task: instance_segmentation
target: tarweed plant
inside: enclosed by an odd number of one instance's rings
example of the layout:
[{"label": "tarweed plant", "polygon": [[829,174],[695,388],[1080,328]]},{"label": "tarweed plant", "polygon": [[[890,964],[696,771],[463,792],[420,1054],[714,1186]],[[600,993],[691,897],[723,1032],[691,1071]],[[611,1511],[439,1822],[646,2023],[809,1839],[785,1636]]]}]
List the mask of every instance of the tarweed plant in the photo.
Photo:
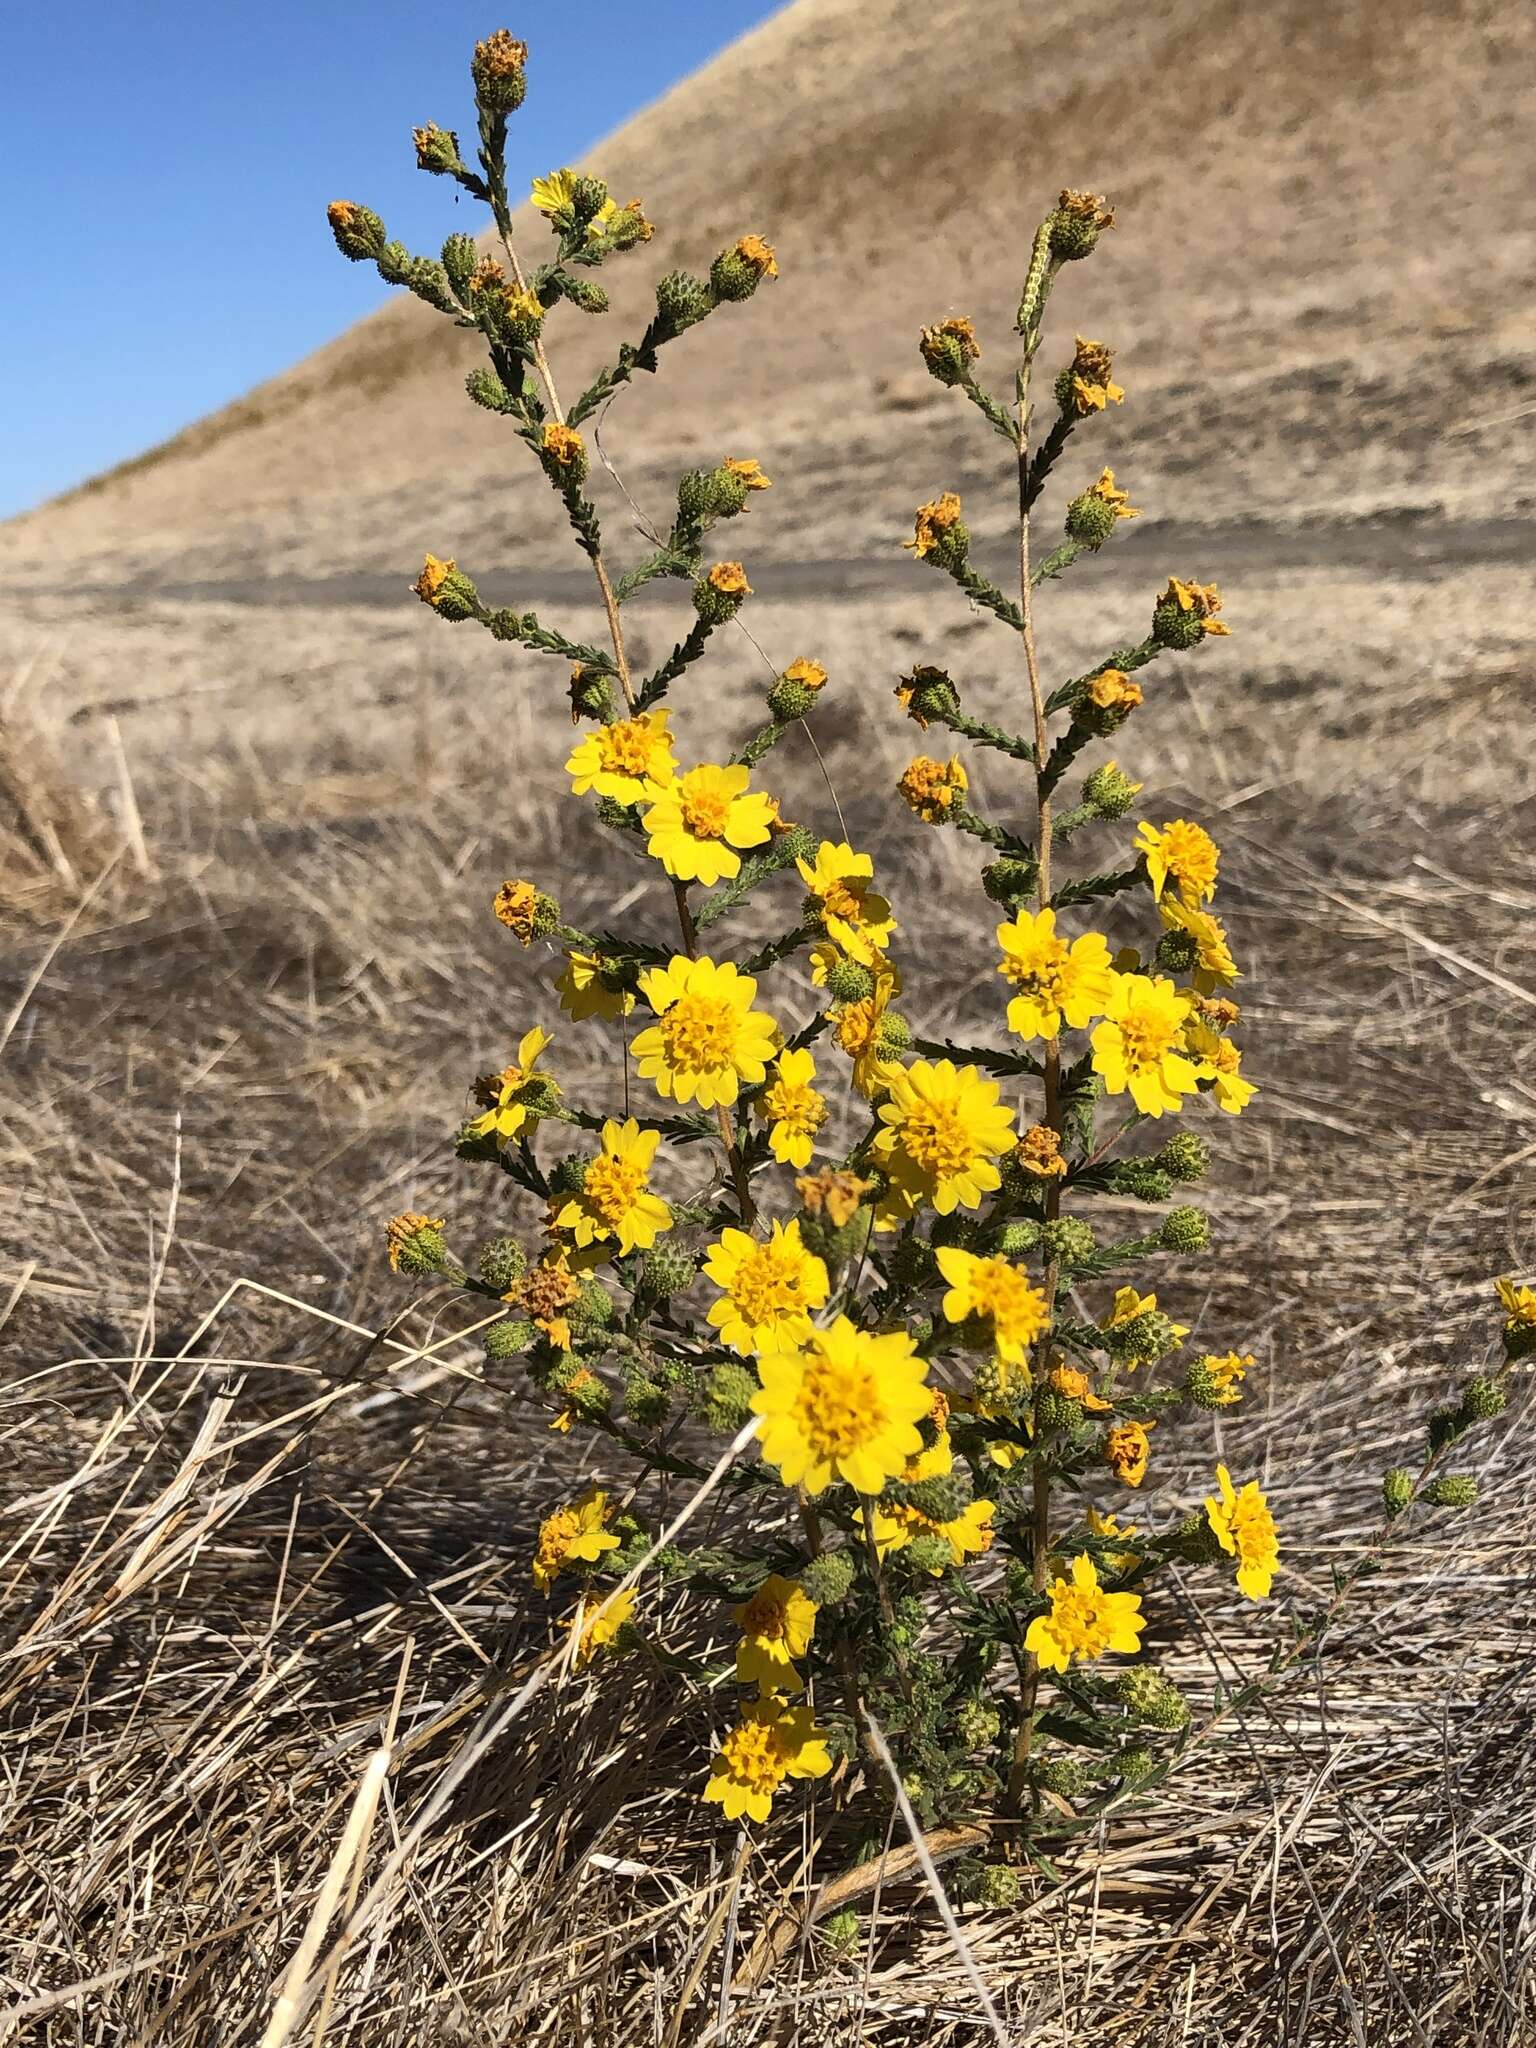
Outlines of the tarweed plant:
[{"label": "tarweed plant", "polygon": [[[1017,716],[1006,726],[973,715],[948,668],[921,663],[896,684],[891,710],[922,735],[891,799],[912,823],[980,841],[984,919],[995,931],[993,1025],[965,1044],[921,1037],[899,918],[867,851],[784,817],[771,787],[774,748],[838,693],[812,652],[797,654],[742,716],[733,757],[703,760],[669,694],[753,594],[733,531],[771,481],[746,453],[682,474],[668,531],[625,568],[609,557],[584,427],[681,334],[772,289],[779,258],[760,232],[744,232],[701,274],[663,275],[649,323],[581,393],[561,401],[550,330],[608,308],[599,274],[652,239],[643,205],[563,167],[535,180],[530,197],[550,236],[540,261],[518,250],[505,165],[507,127],[526,91],[527,48],[503,30],[474,49],[475,161],[447,129],[416,130],[417,161],[491,209],[489,244],[450,234],[438,259],[411,255],[365,206],[330,206],[337,245],[485,341],[467,395],[518,439],[564,509],[601,608],[590,641],[573,641],[527,612],[489,606],[452,555],[428,554],[415,591],[439,617],[563,662],[575,731],[567,788],[649,878],[647,927],[582,929],[565,918],[552,865],[506,881],[489,908],[516,942],[551,959],[547,1001],[475,1087],[457,1153],[504,1174],[542,1206],[542,1228],[466,1249],[444,1219],[408,1212],[389,1225],[390,1264],[499,1306],[485,1350],[520,1367],[558,1432],[588,1435],[600,1477],[544,1513],[530,1570],[575,1668],[651,1654],[654,1618],[686,1586],[718,1625],[695,1655],[669,1648],[660,1666],[707,1701],[734,1697],[696,1781],[727,1822],[765,1824],[820,1779],[857,1844],[879,1845],[891,1810],[885,1755],[925,1829],[981,1822],[1010,1853],[1141,1797],[1239,1698],[1201,1720],[1143,1645],[1147,1597],[1170,1570],[1228,1574],[1246,1600],[1273,1598],[1284,1540],[1237,1431],[1194,1513],[1159,1513],[1149,1479],[1179,1421],[1213,1410],[1237,1425],[1254,1361],[1241,1328],[1194,1333],[1181,1322],[1180,1264],[1207,1252],[1208,1137],[1256,1101],[1242,1033],[1240,948],[1221,911],[1222,852],[1204,822],[1146,801],[1134,719],[1156,664],[1190,661],[1200,688],[1229,630],[1215,586],[1179,575],[1150,597],[1144,629],[1073,678],[1048,680],[1034,634],[1037,593],[1139,514],[1103,457],[1078,458],[1126,400],[1108,343],[1081,336],[1049,353],[1044,330],[1054,281],[1116,225],[1103,198],[1064,190],[1028,245],[1005,392],[984,384],[974,323],[939,318],[918,341],[928,372],[973,408],[1017,511],[1017,581],[1005,591],[977,565],[960,496],[944,490],[917,510],[907,550],[995,620],[1017,649]],[[1504,1405],[1502,1370],[1433,1418],[1422,1468],[1387,1475],[1385,1512],[1468,1505],[1474,1482],[1440,1469],[1451,1446]],[[707,1479],[710,1432],[736,1441],[719,1540],[656,1545],[659,1488]],[[658,578],[688,587],[694,623],[653,672],[631,662],[625,607]],[[563,1033],[602,1041],[622,1098],[576,1102],[560,1076]],[[1363,1562],[1319,1615],[1289,1618],[1262,1686],[1310,1651]],[[1536,1293],[1501,1282],[1510,1360],[1536,1345]],[[996,1904],[1013,1895],[1013,1872],[975,1860],[958,1882]],[[979,808],[967,762],[979,748],[1001,761],[992,815]],[[772,905],[778,935],[752,946],[733,937],[745,905]],[[1047,493],[1070,471],[1049,547],[1035,538]],[[1129,1200],[1148,1213],[1130,1236],[1103,1220]]]}]

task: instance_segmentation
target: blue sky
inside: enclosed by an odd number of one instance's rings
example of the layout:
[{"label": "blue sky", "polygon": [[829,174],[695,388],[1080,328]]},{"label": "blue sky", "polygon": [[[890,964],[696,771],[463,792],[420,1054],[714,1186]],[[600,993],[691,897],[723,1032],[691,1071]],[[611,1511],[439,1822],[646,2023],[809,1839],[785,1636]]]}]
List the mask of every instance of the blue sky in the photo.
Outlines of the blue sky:
[{"label": "blue sky", "polygon": [[56,5],[6,7],[6,306],[0,325],[0,519],[151,445],[306,354],[388,296],[373,275],[337,257],[323,218],[325,202],[341,195],[374,205],[400,240],[432,252],[455,223],[451,186],[416,172],[409,129],[428,119],[473,136],[467,58],[476,38],[504,24],[531,43],[530,96],[513,125],[513,183],[569,160],[777,7],[772,0],[588,0],[516,14],[517,0],[324,0],[56,0]]}]

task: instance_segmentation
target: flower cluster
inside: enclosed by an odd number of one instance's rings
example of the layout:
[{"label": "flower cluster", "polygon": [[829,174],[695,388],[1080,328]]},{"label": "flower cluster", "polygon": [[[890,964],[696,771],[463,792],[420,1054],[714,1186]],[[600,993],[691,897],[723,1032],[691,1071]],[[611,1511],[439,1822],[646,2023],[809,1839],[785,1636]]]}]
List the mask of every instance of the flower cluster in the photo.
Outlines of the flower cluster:
[{"label": "flower cluster", "polygon": [[[763,1822],[788,1786],[827,1778],[879,1720],[924,1822],[995,1808],[1036,1817],[1106,1804],[1148,1776],[1148,1743],[1179,1729],[1188,1711],[1143,1653],[1144,1602],[1173,1563],[1225,1571],[1249,1600],[1269,1598],[1283,1569],[1276,1525],[1257,1479],[1217,1466],[1203,1515],[1158,1517],[1155,1445],[1180,1411],[1238,1410],[1255,1360],[1240,1329],[1190,1344],[1176,1263],[1210,1244],[1206,1213],[1178,1196],[1208,1171],[1191,1112],[1244,1113],[1257,1093],[1237,1041],[1239,966],[1220,911],[1221,851],[1199,818],[1165,815],[1115,761],[1078,758],[1136,715],[1152,664],[1227,634],[1215,588],[1175,578],[1153,602],[1147,634],[1056,685],[1040,677],[1032,625],[1035,587],[1137,514],[1102,463],[1067,501],[1064,542],[1031,571],[1030,521],[1058,463],[1124,399],[1106,344],[1081,338],[1053,383],[1054,417],[1038,436],[1030,391],[1051,282],[1114,224],[1098,195],[1063,192],[1029,253],[1009,407],[981,386],[976,328],[957,316],[923,330],[921,357],[1007,444],[1005,488],[1023,506],[1021,587],[1005,595],[976,568],[956,493],[922,504],[907,549],[998,622],[1018,649],[1019,730],[971,718],[949,670],[923,664],[897,686],[898,707],[945,741],[902,773],[898,793],[918,820],[990,855],[981,879],[996,940],[973,976],[995,992],[963,1043],[921,1039],[903,1011],[902,925],[869,851],[783,816],[773,754],[833,692],[825,666],[802,652],[777,672],[728,759],[704,759],[667,695],[753,595],[746,568],[711,537],[771,484],[754,458],[733,453],[679,478],[675,514],[652,555],[610,566],[580,426],[687,328],[751,297],[780,273],[771,245],[744,233],[701,276],[666,274],[647,328],[562,412],[546,358],[556,315],[605,309],[594,272],[652,236],[639,201],[617,204],[600,179],[558,168],[530,194],[554,241],[542,264],[519,258],[505,176],[505,125],[525,90],[528,50],[503,33],[477,49],[478,169],[443,130],[416,138],[423,164],[492,208],[496,260],[451,235],[438,262],[409,256],[364,208],[332,208],[338,244],[481,335],[489,358],[468,393],[521,436],[589,562],[608,638],[576,643],[528,614],[490,608],[451,558],[428,556],[416,593],[437,616],[564,662],[578,735],[564,764],[570,800],[632,860],[649,910],[676,936],[566,916],[551,871],[505,882],[490,912],[549,978],[507,1061],[477,1082],[458,1155],[497,1168],[528,1200],[529,1224],[458,1262],[441,1219],[412,1212],[390,1226],[390,1262],[497,1304],[484,1342],[566,1435],[587,1437],[594,1483],[542,1521],[531,1571],[540,1594],[576,1583],[567,1639],[578,1668],[643,1642],[654,1570],[691,1593],[683,1626],[734,1639],[734,1678],[748,1696],[715,1745],[701,1791],[731,1821]],[[653,674],[635,669],[624,608],[643,585],[670,578],[686,592],[694,622]],[[720,1488],[719,1533],[664,1545],[662,1476]],[[555,1004],[610,1085],[581,1097],[562,1074],[551,1026]],[[1536,1347],[1536,1294],[1507,1285],[1510,1348]],[[842,1774],[824,1797],[878,1803],[879,1772]],[[731,917],[750,897],[776,937],[733,942]],[[1149,1208],[1148,1229],[1119,1235],[1127,1200]],[[1127,1267],[1158,1260],[1157,1291],[1129,1283]],[[721,1470],[699,1437],[735,1439]],[[641,1572],[639,1601],[602,1588]]]}]

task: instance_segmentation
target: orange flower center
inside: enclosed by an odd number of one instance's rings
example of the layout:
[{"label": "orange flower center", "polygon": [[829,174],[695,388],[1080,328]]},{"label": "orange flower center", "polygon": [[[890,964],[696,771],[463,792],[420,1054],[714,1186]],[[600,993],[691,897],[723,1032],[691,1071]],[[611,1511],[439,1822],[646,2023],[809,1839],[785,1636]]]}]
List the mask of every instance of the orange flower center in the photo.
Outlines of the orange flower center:
[{"label": "orange flower center", "polygon": [[884,1424],[884,1410],[876,1376],[865,1366],[834,1361],[818,1350],[805,1365],[797,1406],[798,1420],[809,1444],[820,1457],[842,1457],[870,1441]]},{"label": "orange flower center", "polygon": [[686,993],[664,1013],[659,1026],[668,1063],[673,1069],[700,1072],[730,1065],[738,1037],[738,1013],[729,1002],[699,993]]},{"label": "orange flower center", "polygon": [[784,1641],[787,1633],[787,1617],[785,1609],[773,1595],[760,1590],[747,1605],[741,1616],[742,1631],[745,1636],[772,1641]]},{"label": "orange flower center", "polygon": [[615,1228],[629,1212],[645,1184],[646,1171],[633,1161],[605,1155],[589,1163],[584,1175],[583,1188],[588,1205],[607,1226]]},{"label": "orange flower center", "polygon": [[806,1084],[781,1081],[774,1082],[765,1096],[765,1108],[770,1121],[788,1123],[805,1132],[815,1131],[825,1119],[826,1109],[819,1095]]},{"label": "orange flower center", "polygon": [[680,808],[685,827],[694,837],[717,840],[724,837],[729,818],[731,799],[723,790],[708,781],[700,783],[690,776],[683,780]]},{"label": "orange flower center", "polygon": [[742,1261],[730,1286],[730,1295],[746,1321],[753,1325],[771,1325],[782,1316],[804,1312],[806,1305],[806,1259],[783,1242],[756,1245]]},{"label": "orange flower center", "polygon": [[722,1741],[722,1754],[727,1764],[729,1776],[755,1794],[774,1794],[786,1776],[788,1759],[784,1746],[772,1726],[760,1721],[745,1721],[731,1731]]},{"label": "orange flower center", "polygon": [[974,1144],[955,1105],[945,1103],[922,1103],[907,1116],[900,1127],[900,1144],[914,1163],[937,1179],[944,1179],[963,1172],[974,1160]]},{"label": "orange flower center", "polygon": [[620,721],[601,728],[596,736],[600,760],[604,770],[643,778],[651,767],[655,742],[650,729],[639,721]]},{"label": "orange flower center", "polygon": [[1134,1005],[1119,1022],[1125,1060],[1128,1066],[1138,1071],[1155,1071],[1179,1038],[1181,1027],[1178,1017],[1170,1011],[1157,1005]]}]

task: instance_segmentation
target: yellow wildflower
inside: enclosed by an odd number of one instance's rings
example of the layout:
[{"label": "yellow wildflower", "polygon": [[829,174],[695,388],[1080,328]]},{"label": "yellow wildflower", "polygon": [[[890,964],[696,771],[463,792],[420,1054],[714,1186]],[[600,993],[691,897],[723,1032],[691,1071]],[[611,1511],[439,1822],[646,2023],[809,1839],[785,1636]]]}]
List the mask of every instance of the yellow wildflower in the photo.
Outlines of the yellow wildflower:
[{"label": "yellow wildflower", "polygon": [[575,197],[576,174],[570,168],[562,168],[532,180],[531,201],[535,208],[548,217],[571,206]]},{"label": "yellow wildflower", "polygon": [[1048,1375],[1048,1384],[1057,1393],[1080,1404],[1087,1412],[1107,1412],[1113,1404],[1104,1400],[1093,1391],[1088,1375],[1079,1369],[1057,1364]]},{"label": "yellow wildflower", "polygon": [[1180,818],[1157,828],[1145,820],[1138,824],[1135,848],[1145,856],[1149,879],[1155,896],[1160,900],[1170,880],[1175,884],[1181,901],[1193,909],[1214,895],[1219,859],[1218,849],[1203,828]]},{"label": "yellow wildflower", "polygon": [[828,1328],[812,1330],[800,1348],[763,1355],[757,1362],[761,1389],[752,1402],[753,1411],[764,1418],[760,1439],[765,1460],[779,1469],[783,1483],[815,1496],[839,1478],[862,1494],[876,1496],[924,1446],[917,1424],[931,1409],[931,1391],[925,1383],[928,1367],[905,1330],[877,1334],[860,1329],[841,1314]]},{"label": "yellow wildflower", "polygon": [[846,842],[821,841],[813,863],[800,856],[796,864],[828,936],[846,956],[872,969],[888,947],[896,927],[888,900],[872,891],[873,861],[868,854],[855,852]]},{"label": "yellow wildflower", "polygon": [[797,1179],[794,1186],[808,1214],[825,1217],[834,1229],[841,1229],[855,1215],[873,1186],[872,1182],[845,1170],[834,1170]]},{"label": "yellow wildflower", "polygon": [[1254,1354],[1239,1355],[1233,1352],[1225,1355],[1203,1354],[1193,1369],[1199,1373],[1210,1390],[1209,1399],[1217,1406],[1235,1405],[1241,1398],[1241,1383],[1255,1363]]},{"label": "yellow wildflower", "polygon": [[582,437],[578,431],[560,422],[550,421],[542,428],[541,445],[544,452],[557,467],[563,470],[572,470],[585,461],[585,447]]},{"label": "yellow wildflower", "polygon": [[510,879],[503,882],[493,901],[493,911],[498,920],[511,930],[525,948],[531,944],[534,935],[539,893],[531,881]]},{"label": "yellow wildflower", "polygon": [[585,1166],[580,1190],[572,1194],[554,1214],[555,1228],[570,1235],[578,1247],[616,1242],[620,1256],[652,1246],[658,1233],[672,1226],[672,1213],[667,1203],[649,1191],[648,1180],[660,1139],[658,1131],[643,1131],[633,1117],[622,1123],[609,1118],[602,1127],[600,1155]]},{"label": "yellow wildflower", "polygon": [[1525,1328],[1536,1328],[1536,1289],[1518,1283],[1511,1277],[1501,1277],[1495,1283],[1495,1291],[1506,1318],[1504,1328],[1508,1335],[1519,1335]]},{"label": "yellow wildflower", "polygon": [[540,1115],[561,1093],[558,1083],[538,1067],[538,1059],[552,1042],[551,1035],[537,1026],[525,1033],[519,1044],[515,1061],[497,1074],[485,1077],[475,1085],[485,1112],[467,1126],[471,1136],[495,1136],[500,1143],[512,1140],[536,1123]]},{"label": "yellow wildflower", "polygon": [[715,591],[723,595],[749,595],[753,593],[741,562],[727,562],[715,563],[707,573],[705,580]]},{"label": "yellow wildflower", "polygon": [[942,1309],[948,1321],[959,1324],[974,1316],[990,1321],[998,1355],[1011,1362],[1022,1362],[1028,1349],[1047,1327],[1049,1316],[1045,1295],[1003,1257],[983,1257],[953,1246],[937,1247],[935,1257],[948,1287]]},{"label": "yellow wildflower", "polygon": [[1177,605],[1180,611],[1194,613],[1200,621],[1205,636],[1229,636],[1231,628],[1213,616],[1221,609],[1222,601],[1216,585],[1201,585],[1171,577],[1160,603]]},{"label": "yellow wildflower", "polygon": [[[907,1546],[915,1537],[934,1536],[948,1543],[953,1565],[962,1566],[968,1557],[984,1555],[991,1547],[995,1534],[992,1524],[996,1504],[986,1499],[975,1499],[950,1521],[939,1521],[907,1505],[876,1506],[873,1514],[874,1544],[880,1559]],[[941,1565],[930,1568],[934,1577],[943,1575]]]},{"label": "yellow wildflower", "polygon": [[1062,1153],[1060,1135],[1048,1125],[1036,1124],[1028,1128],[1020,1138],[1013,1157],[1023,1171],[1040,1180],[1048,1180],[1065,1176],[1067,1163]]},{"label": "yellow wildflower", "polygon": [[1018,992],[1008,1004],[1008,1028],[1024,1039],[1057,1037],[1063,1022],[1073,1029],[1085,1028],[1092,1018],[1103,1015],[1113,982],[1108,942],[1099,932],[1086,933],[1069,943],[1056,934],[1054,910],[1047,908],[1035,914],[1021,908],[1012,921],[998,924],[995,933],[1003,955],[997,970]]},{"label": "yellow wildflower", "polygon": [[633,717],[601,726],[577,744],[565,764],[577,796],[591,791],[630,806],[651,795],[653,785],[667,783],[675,776],[676,766],[668,724],[669,713],[664,709],[639,713]]},{"label": "yellow wildflower", "polygon": [[910,763],[898,782],[899,792],[912,810],[925,822],[935,825],[943,824],[958,800],[963,799],[968,789],[968,775],[959,757],[951,757],[947,763],[920,756]]},{"label": "yellow wildflower", "polygon": [[763,844],[769,839],[774,800],[762,793],[749,793],[750,771],[745,765],[719,766],[707,763],[652,788],[642,822],[648,836],[648,850],[675,880],[700,882],[706,886],[737,876],[742,864],[737,850]]},{"label": "yellow wildflower", "polygon": [[791,1349],[811,1336],[810,1312],[825,1304],[830,1286],[826,1266],[803,1244],[798,1221],[774,1221],[767,1240],[760,1240],[739,1229],[725,1228],[718,1243],[711,1246],[702,1271],[723,1293],[707,1314],[727,1346],[744,1356]]},{"label": "yellow wildflower", "polygon": [[921,506],[915,516],[914,537],[902,545],[920,558],[927,556],[944,536],[960,522],[962,507],[961,499],[955,492],[943,492],[940,497]]},{"label": "yellow wildflower", "polygon": [[1138,1111],[1153,1118],[1182,1108],[1182,1097],[1198,1091],[1198,1070],[1182,1049],[1190,1007],[1189,999],[1177,993],[1171,981],[1134,974],[1114,974],[1103,1021],[1092,1030],[1093,1070],[1103,1077],[1107,1094],[1130,1093]]},{"label": "yellow wildflower", "polygon": [[825,1099],[813,1086],[816,1070],[814,1058],[808,1048],[795,1048],[781,1053],[775,1064],[773,1079],[758,1102],[759,1113],[768,1124],[770,1149],[776,1161],[802,1169],[809,1165],[815,1135],[827,1119],[828,1110]]},{"label": "yellow wildflower", "polygon": [[1150,1456],[1149,1430],[1156,1425],[1130,1421],[1118,1424],[1109,1431],[1104,1442],[1105,1459],[1117,1477],[1126,1485],[1136,1488],[1142,1484],[1148,1468]]},{"label": "yellow wildflower", "polygon": [[619,1548],[619,1538],[609,1533],[605,1526],[615,1512],[604,1492],[593,1487],[574,1503],[562,1506],[541,1523],[532,1571],[533,1581],[540,1591],[547,1593],[562,1570],[573,1561],[593,1563],[607,1551]]},{"label": "yellow wildflower", "polygon": [[754,458],[727,458],[722,467],[749,492],[771,489],[771,481],[762,470],[760,463]]},{"label": "yellow wildflower", "polygon": [[771,246],[757,234],[748,234],[738,239],[734,247],[736,255],[758,272],[759,277],[777,277],[779,273],[775,252]]},{"label": "yellow wildflower", "polygon": [[1065,1672],[1071,1664],[1095,1661],[1107,1652],[1135,1655],[1140,1647],[1140,1634],[1145,1625],[1139,1595],[1103,1590],[1093,1560],[1082,1552],[1073,1559],[1071,1583],[1057,1577],[1050,1587],[1050,1611],[1033,1619],[1025,1636],[1025,1651],[1035,1656],[1042,1670]]},{"label": "yellow wildflower", "polygon": [[751,1008],[757,992],[757,980],[741,974],[734,964],[674,955],[666,967],[649,967],[640,977],[641,992],[658,1018],[635,1038],[632,1048],[642,1078],[652,1081],[661,1095],[685,1103],[696,1100],[704,1110],[735,1102],[742,1083],[755,1087],[764,1080],[780,1034],[771,1015]]},{"label": "yellow wildflower", "polygon": [[1144,701],[1142,687],[1135,679],[1117,668],[1107,667],[1092,679],[1088,686],[1087,697],[1099,710],[1134,709]]},{"label": "yellow wildflower", "polygon": [[[1120,1523],[1112,1512],[1101,1513],[1090,1504],[1085,1511],[1089,1530],[1095,1535],[1110,1542],[1131,1538],[1139,1533],[1138,1525]],[[1118,1574],[1126,1571],[1139,1562],[1140,1553],[1134,1548],[1106,1549],[1103,1554],[1103,1562],[1107,1570]]]},{"label": "yellow wildflower", "polygon": [[805,1654],[814,1634],[818,1607],[799,1582],[772,1573],[748,1601],[733,1608],[733,1617],[743,1634],[736,1653],[737,1683],[759,1686],[764,1694],[797,1692],[804,1683],[792,1660]]},{"label": "yellow wildflower", "polygon": [[959,1068],[947,1059],[936,1062],[919,1061],[890,1077],[888,1097],[878,1112],[883,1127],[872,1148],[890,1177],[893,1197],[908,1211],[925,1202],[945,1216],[958,1207],[979,1208],[984,1195],[997,1190],[1001,1177],[994,1161],[1015,1142],[1013,1112],[999,1101],[999,1084],[982,1078],[974,1066]]},{"label": "yellow wildflower", "polygon": [[1241,1071],[1241,1050],[1200,1017],[1190,1019],[1184,1035],[1185,1049],[1196,1063],[1194,1070],[1198,1081],[1211,1081],[1214,1098],[1221,1109],[1233,1115],[1240,1114],[1257,1092],[1257,1085],[1242,1078]]},{"label": "yellow wildflower", "polygon": [[581,1021],[595,1016],[610,1021],[628,1015],[634,1006],[635,997],[632,991],[610,987],[605,975],[609,965],[601,956],[572,949],[566,956],[566,965],[557,984],[562,1009],[575,1020]]},{"label": "yellow wildflower", "polygon": [[1236,1584],[1249,1599],[1263,1599],[1269,1595],[1278,1561],[1278,1541],[1276,1527],[1263,1492],[1256,1481],[1249,1481],[1240,1492],[1235,1491],[1226,1465],[1219,1465],[1216,1472],[1221,1494],[1205,1501],[1208,1524],[1225,1552],[1237,1560]]},{"label": "yellow wildflower", "polygon": [[[633,1587],[593,1601],[583,1607],[579,1620],[580,1631],[574,1654],[574,1662],[578,1668],[585,1667],[601,1651],[611,1647],[622,1629],[630,1622],[636,1596]],[[578,1624],[573,1621],[573,1631]]]},{"label": "yellow wildflower", "polygon": [[768,1694],[742,1706],[740,1722],[727,1734],[711,1764],[711,1776],[702,1794],[704,1801],[721,1804],[726,1820],[768,1821],[772,1799],[786,1778],[818,1778],[831,1772],[831,1760],[826,1747],[827,1731],[816,1725],[810,1707],[789,1707],[782,1699]]},{"label": "yellow wildflower", "polygon": [[1232,986],[1240,976],[1230,951],[1224,927],[1214,914],[1190,906],[1180,898],[1165,892],[1159,903],[1159,913],[1166,929],[1186,932],[1194,941],[1197,951],[1192,976],[1193,985],[1199,993],[1210,996],[1218,986]]}]

